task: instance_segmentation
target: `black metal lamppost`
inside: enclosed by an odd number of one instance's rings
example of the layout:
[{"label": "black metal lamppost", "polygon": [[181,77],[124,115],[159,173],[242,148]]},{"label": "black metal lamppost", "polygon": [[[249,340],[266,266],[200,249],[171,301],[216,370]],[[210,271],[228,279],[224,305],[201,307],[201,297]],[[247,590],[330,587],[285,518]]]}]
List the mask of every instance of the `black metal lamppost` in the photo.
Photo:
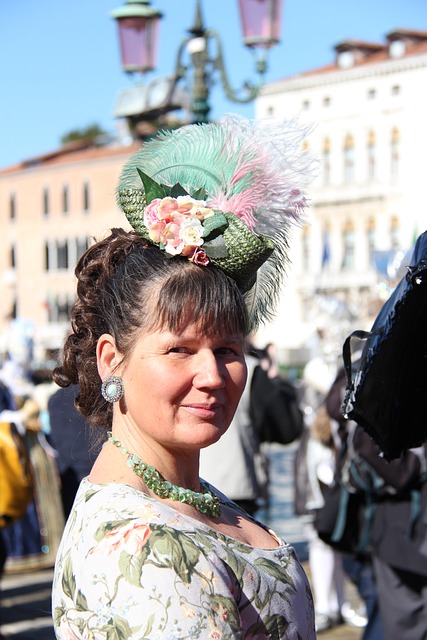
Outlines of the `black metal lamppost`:
[{"label": "black metal lamppost", "polygon": [[[195,18],[193,26],[187,30],[189,35],[183,39],[178,49],[175,66],[175,72],[171,79],[168,96],[162,103],[145,111],[154,115],[166,112],[178,107],[172,105],[171,91],[179,80],[186,77],[192,68],[191,99],[190,111],[194,122],[207,122],[210,110],[209,99],[210,88],[214,81],[214,73],[218,72],[223,89],[228,99],[234,102],[245,103],[252,101],[257,95],[262,84],[267,66],[267,53],[270,48],[279,42],[282,4],[282,0],[238,0],[243,33],[243,43],[252,50],[260,50],[256,59],[256,70],[259,76],[259,82],[255,85],[249,82],[243,83],[243,91],[234,91],[229,83],[224,61],[221,38],[217,31],[206,28],[203,21],[200,0],[196,0]],[[156,60],[159,22],[163,15],[152,6],[150,0],[126,0],[125,5],[113,11],[111,15],[118,23],[122,63],[123,70],[131,74],[142,74],[155,69]]]}]

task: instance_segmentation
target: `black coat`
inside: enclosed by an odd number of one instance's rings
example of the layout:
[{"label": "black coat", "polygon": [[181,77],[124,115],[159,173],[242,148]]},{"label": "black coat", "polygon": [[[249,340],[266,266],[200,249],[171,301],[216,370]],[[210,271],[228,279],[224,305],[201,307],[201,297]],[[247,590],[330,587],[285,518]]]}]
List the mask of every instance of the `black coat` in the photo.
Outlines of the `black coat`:
[{"label": "black coat", "polygon": [[427,455],[427,444],[418,450],[419,455],[413,450],[406,451],[399,458],[388,462],[379,455],[379,450],[373,441],[359,426],[355,435],[355,447],[387,483],[391,490],[381,497],[375,509],[371,541],[373,551],[382,561],[395,568],[427,577],[427,481],[423,481],[423,460]]},{"label": "black coat", "polygon": [[62,476],[71,468],[78,482],[89,473],[96,457],[99,448],[94,447],[91,435],[86,421],[76,408],[74,402],[78,389],[76,384],[65,388],[61,388],[51,396],[48,402],[48,409],[51,431],[49,437],[50,442],[57,452],[57,461],[59,472]]}]

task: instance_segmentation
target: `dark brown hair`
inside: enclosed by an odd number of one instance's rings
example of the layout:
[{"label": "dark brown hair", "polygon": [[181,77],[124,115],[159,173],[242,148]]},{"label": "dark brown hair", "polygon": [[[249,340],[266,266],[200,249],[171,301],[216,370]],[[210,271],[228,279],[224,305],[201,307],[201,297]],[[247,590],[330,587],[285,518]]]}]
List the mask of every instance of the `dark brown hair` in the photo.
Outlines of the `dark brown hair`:
[{"label": "dark brown hair", "polygon": [[112,229],[110,236],[89,248],[79,261],[75,270],[78,298],[72,310],[71,319],[72,331],[64,344],[62,364],[54,370],[54,380],[62,387],[78,383],[81,390],[76,401],[77,407],[93,426],[111,427],[112,406],[103,400],[100,391],[101,380],[97,370],[96,349],[99,337],[105,333],[112,335],[120,352],[128,356],[139,332],[165,328],[175,332],[196,320],[197,327],[203,333],[240,335],[247,336],[248,320],[246,306],[236,283],[214,266],[197,266],[185,258],[172,258],[133,232],[127,232],[121,229]]}]

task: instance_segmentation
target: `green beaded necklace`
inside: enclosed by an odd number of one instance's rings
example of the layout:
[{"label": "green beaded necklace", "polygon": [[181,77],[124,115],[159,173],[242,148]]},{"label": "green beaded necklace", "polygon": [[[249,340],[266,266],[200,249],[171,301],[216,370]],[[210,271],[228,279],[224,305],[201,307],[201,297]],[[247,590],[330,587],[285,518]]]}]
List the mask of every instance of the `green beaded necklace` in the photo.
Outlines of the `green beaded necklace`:
[{"label": "green beaded necklace", "polygon": [[219,517],[221,513],[220,500],[209,488],[206,484],[202,483],[201,486],[204,492],[200,493],[175,485],[163,479],[157,470],[152,466],[144,462],[137,456],[129,452],[127,448],[108,431],[108,440],[113,444],[120,449],[123,454],[127,456],[127,463],[132,469],[137,476],[141,478],[148,488],[161,498],[180,502],[188,504],[192,506],[202,513],[214,517]]}]

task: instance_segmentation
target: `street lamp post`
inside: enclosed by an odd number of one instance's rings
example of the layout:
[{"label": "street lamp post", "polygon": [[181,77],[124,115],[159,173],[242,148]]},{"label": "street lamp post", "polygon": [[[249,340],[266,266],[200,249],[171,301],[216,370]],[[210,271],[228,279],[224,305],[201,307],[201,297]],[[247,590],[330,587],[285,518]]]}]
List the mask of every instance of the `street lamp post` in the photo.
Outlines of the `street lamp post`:
[{"label": "street lamp post", "polygon": [[[219,32],[205,27],[202,16],[201,0],[196,0],[196,8],[193,26],[187,30],[189,35],[179,45],[176,59],[174,79],[175,82],[187,77],[192,68],[191,101],[190,109],[193,121],[198,123],[207,122],[210,110],[209,99],[210,89],[214,82],[214,74],[218,72],[224,92],[229,100],[239,103],[251,102],[257,95],[262,84],[267,66],[267,50],[279,42],[282,0],[239,0],[239,4],[244,44],[252,50],[260,48],[261,52],[256,59],[256,70],[259,76],[259,82],[255,85],[249,82],[243,83],[243,90],[237,91],[233,90],[229,82],[224,61],[222,43]],[[149,0],[126,0],[126,5],[112,12],[111,16],[118,21],[119,25],[123,69],[129,73],[144,73],[155,68],[155,47],[157,39],[156,33],[161,13],[152,7]]]},{"label": "street lamp post", "polygon": [[126,0],[126,4],[111,12],[111,16],[117,21],[118,26],[122,66],[127,73],[145,73],[154,69],[156,65],[158,27],[162,14],[150,5],[150,0]]}]

